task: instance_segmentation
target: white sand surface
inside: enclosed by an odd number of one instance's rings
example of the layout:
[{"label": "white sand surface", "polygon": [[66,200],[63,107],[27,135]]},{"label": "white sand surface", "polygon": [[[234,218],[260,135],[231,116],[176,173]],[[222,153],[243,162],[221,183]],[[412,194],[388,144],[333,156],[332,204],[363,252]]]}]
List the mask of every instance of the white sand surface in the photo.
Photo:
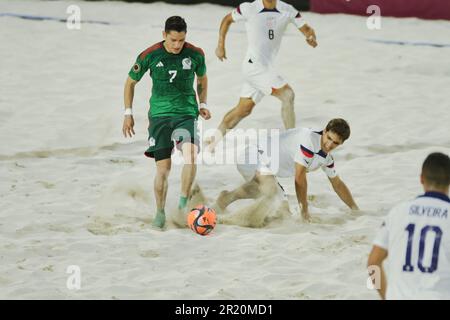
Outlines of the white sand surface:
[{"label": "white sand surface", "polygon": [[[147,144],[147,113],[151,82],[147,75],[136,88],[135,103],[136,137],[126,140],[122,135],[123,84],[136,56],[147,47],[160,40],[164,20],[171,15],[183,15],[188,23],[188,40],[205,50],[209,79],[209,105],[214,117],[202,125],[206,129],[215,128],[229,108],[237,102],[241,84],[240,64],[247,48],[243,25],[232,25],[227,41],[227,62],[221,63],[214,55],[220,21],[231,8],[206,4],[190,6],[109,2],[1,0],[0,12],[67,18],[66,8],[73,3],[81,8],[82,19],[108,21],[110,25],[82,24],[81,30],[68,30],[65,23],[0,17],[0,120],[0,298],[9,299],[377,299],[377,292],[367,289],[366,259],[381,219],[394,204],[420,194],[419,171],[426,154],[435,151],[450,153],[450,114],[449,110],[450,48],[373,43],[369,39],[450,44],[450,21],[383,18],[381,30],[367,30],[365,17],[304,13],[305,19],[316,29],[319,45],[315,50],[306,45],[301,34],[290,25],[279,54],[279,70],[296,92],[297,126],[321,128],[330,118],[343,117],[349,121],[352,131],[350,139],[335,152],[337,170],[352,192],[362,211],[361,216],[352,216],[335,194],[322,171],[308,175],[311,210],[317,223],[305,224],[296,219],[298,212],[293,181],[284,180],[295,216],[260,229],[219,224],[210,236],[202,237],[170,224],[164,233],[148,227],[155,211],[153,192],[154,162],[142,156]],[[221,190],[236,187],[242,179],[233,165],[199,165],[197,180],[209,202],[215,199]],[[249,117],[240,123],[239,128],[281,128],[280,105],[274,97],[266,97]],[[172,212],[178,203],[180,166],[174,166],[169,179],[168,212]],[[71,264],[81,268],[81,290],[70,290],[66,287],[67,269]],[[249,202],[233,205],[235,209]]]}]

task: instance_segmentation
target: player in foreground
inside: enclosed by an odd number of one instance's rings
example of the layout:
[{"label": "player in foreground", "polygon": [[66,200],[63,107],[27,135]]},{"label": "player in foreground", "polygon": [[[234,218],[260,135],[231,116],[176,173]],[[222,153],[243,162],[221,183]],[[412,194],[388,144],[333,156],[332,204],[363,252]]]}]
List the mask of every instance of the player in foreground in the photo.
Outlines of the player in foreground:
[{"label": "player in foreground", "polygon": [[[368,259],[369,272],[382,299],[450,299],[450,200],[448,196],[450,181],[450,159],[447,155],[440,153],[431,153],[424,161],[420,178],[425,193],[413,200],[397,205],[392,209],[384,220],[374,241],[374,245]],[[382,264],[387,257],[388,259],[387,272],[389,276],[388,282]]]},{"label": "player in foreground", "polygon": [[[171,167],[171,156],[175,139],[177,149],[181,150],[185,163],[182,170],[181,179],[181,192],[178,209],[185,209],[190,192],[196,173],[196,157],[199,143],[197,128],[197,119],[199,114],[207,121],[211,116],[206,104],[207,98],[207,78],[204,52],[200,49],[185,41],[187,29],[184,19],[178,16],[174,16],[167,19],[163,33],[164,41],[155,44],[144,51],[138,56],[135,63],[129,72],[124,91],[125,113],[123,124],[123,133],[125,137],[134,135],[134,121],[132,113],[132,107],[135,85],[149,69],[153,84],[150,101],[148,138],[149,146],[144,155],[155,159],[157,169],[154,182],[154,190],[157,208],[156,215],[153,221],[153,226],[163,228],[166,220],[165,205],[168,187],[168,178]],[[197,103],[196,93],[192,86],[197,75],[197,93],[200,104],[200,109]]]},{"label": "player in foreground", "polygon": [[[249,145],[241,156],[237,165],[238,170],[247,182],[232,191],[222,191],[214,205],[220,212],[233,202],[240,199],[254,199],[259,198],[258,202],[266,204],[259,206],[259,210],[267,207],[266,214],[261,214],[258,223],[262,224],[264,218],[274,210],[272,204],[277,202],[283,196],[283,189],[275,177],[295,177],[295,187],[298,202],[301,208],[301,214],[304,220],[310,221],[307,198],[307,173],[321,168],[327,175],[334,190],[344,203],[353,210],[359,210],[348,188],[337,174],[334,161],[331,152],[350,137],[350,127],[344,119],[331,119],[323,131],[314,131],[310,129],[302,128],[289,129],[281,134],[276,142],[278,146],[278,152],[269,156],[267,148],[274,143],[270,140],[265,148],[257,145]],[[252,156],[255,161],[251,163]]]},{"label": "player in foreground", "polygon": [[307,43],[313,47],[317,46],[315,31],[306,23],[299,12],[292,6],[281,1],[273,0],[257,0],[253,2],[244,2],[229,14],[224,17],[221,23],[219,34],[219,39],[216,54],[220,60],[226,59],[225,40],[230,25],[234,22],[245,22],[248,40],[248,49],[242,65],[245,81],[242,87],[238,104],[225,115],[214,136],[205,139],[209,151],[213,151],[216,145],[230,129],[234,128],[242,119],[250,114],[254,106],[266,95],[272,95],[280,100],[282,104],[281,113],[285,129],[295,128],[294,91],[280,75],[274,64],[286,27],[291,23],[305,35]]}]

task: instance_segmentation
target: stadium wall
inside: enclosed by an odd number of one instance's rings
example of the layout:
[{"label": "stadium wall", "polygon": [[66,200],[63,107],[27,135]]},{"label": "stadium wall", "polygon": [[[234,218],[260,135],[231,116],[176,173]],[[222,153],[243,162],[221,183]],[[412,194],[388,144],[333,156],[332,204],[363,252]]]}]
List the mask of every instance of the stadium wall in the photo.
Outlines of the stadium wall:
[{"label": "stadium wall", "polygon": [[450,20],[450,0],[352,0],[310,0],[310,7],[311,11],[319,13],[343,13],[369,16],[373,13],[367,13],[367,8],[371,5],[375,5],[380,6],[381,16],[406,17],[416,17],[426,19],[443,19]]}]

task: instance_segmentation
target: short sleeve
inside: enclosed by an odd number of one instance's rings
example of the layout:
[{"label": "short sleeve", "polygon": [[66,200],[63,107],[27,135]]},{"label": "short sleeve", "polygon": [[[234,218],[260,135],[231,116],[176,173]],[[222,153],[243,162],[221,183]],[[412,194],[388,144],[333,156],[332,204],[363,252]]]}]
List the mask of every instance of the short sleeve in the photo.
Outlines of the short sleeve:
[{"label": "short sleeve", "polygon": [[389,219],[389,215],[384,218],[384,219],[379,229],[373,242],[373,244],[386,250],[388,249],[389,241],[389,232],[388,227],[389,227],[388,223]]},{"label": "short sleeve", "polygon": [[291,23],[292,23],[298,28],[302,27],[306,22],[300,12],[290,5],[289,8],[289,14]]},{"label": "short sleeve", "polygon": [[327,161],[325,165],[321,167],[323,168],[322,169],[326,174],[329,178],[333,178],[337,176],[337,173],[335,167],[335,163],[333,157],[330,155],[331,156],[327,157]]},{"label": "short sleeve", "polygon": [[243,3],[242,3],[232,11],[231,15],[234,22],[245,21],[248,19],[249,15],[250,7],[250,3],[246,2],[245,2]]},{"label": "short sleeve", "polygon": [[197,66],[195,72],[198,77],[201,77],[205,75],[206,73],[206,66],[204,53],[198,55],[198,59]]},{"label": "short sleeve", "polygon": [[314,152],[309,148],[301,143],[299,150],[296,153],[294,159],[295,162],[307,168],[309,168],[312,162],[314,156]]},{"label": "short sleeve", "polygon": [[142,60],[140,56],[138,56],[135,63],[132,67],[128,74],[130,78],[136,81],[140,81],[143,76],[147,71],[149,67],[148,64],[147,59],[143,58]]}]

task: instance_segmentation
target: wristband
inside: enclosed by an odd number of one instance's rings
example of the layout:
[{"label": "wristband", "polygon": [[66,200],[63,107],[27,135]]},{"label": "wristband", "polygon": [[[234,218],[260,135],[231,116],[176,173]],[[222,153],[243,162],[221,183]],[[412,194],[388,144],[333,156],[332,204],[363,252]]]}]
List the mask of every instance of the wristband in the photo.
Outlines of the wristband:
[{"label": "wristband", "polygon": [[128,115],[133,115],[132,110],[132,108],[125,108],[124,116],[125,114],[125,116]]},{"label": "wristband", "polygon": [[200,103],[199,108],[199,109],[203,108],[207,108],[207,104],[205,103]]}]

